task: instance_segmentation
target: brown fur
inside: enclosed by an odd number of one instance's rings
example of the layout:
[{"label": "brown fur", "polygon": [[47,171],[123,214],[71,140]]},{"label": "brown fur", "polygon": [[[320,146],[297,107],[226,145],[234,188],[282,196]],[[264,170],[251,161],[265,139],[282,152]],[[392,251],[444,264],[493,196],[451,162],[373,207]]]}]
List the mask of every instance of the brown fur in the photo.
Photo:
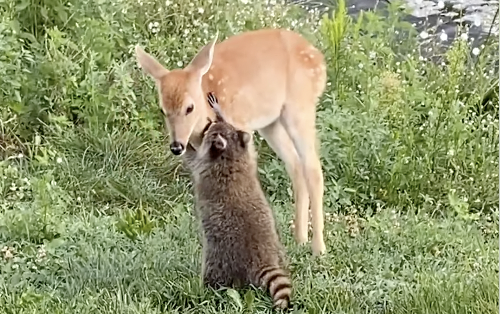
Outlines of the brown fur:
[{"label": "brown fur", "polygon": [[165,114],[170,136],[172,153],[182,155],[189,143],[196,148],[201,144],[201,132],[208,118],[213,118],[213,112],[207,107],[205,96],[207,92],[213,91],[220,101],[220,105],[231,124],[242,130],[259,132],[284,163],[292,182],[295,207],[295,237],[298,244],[307,243],[308,237],[309,205],[312,219],[312,249],[314,254],[324,253],[326,249],[323,237],[324,222],[323,213],[323,201],[324,187],[315,126],[317,100],[325,89],[327,76],[324,57],[322,53],[298,33],[283,29],[260,29],[234,35],[217,44],[217,35],[214,40],[202,47],[187,66],[181,69],[167,70],[153,57],[137,46],[136,51],[138,63],[157,83],[160,105]]},{"label": "brown fur", "polygon": [[203,237],[203,256],[202,277],[205,285],[217,288],[224,286],[240,287],[249,284],[259,287],[267,288],[272,296],[275,307],[284,309],[289,307],[292,285],[289,275],[285,268],[284,254],[276,228],[272,211],[265,197],[258,179],[256,161],[251,134],[236,129],[228,123],[219,121],[210,125],[203,138],[201,145],[196,152],[192,146],[188,146],[185,157],[186,162],[192,173],[197,211],[201,221]]}]

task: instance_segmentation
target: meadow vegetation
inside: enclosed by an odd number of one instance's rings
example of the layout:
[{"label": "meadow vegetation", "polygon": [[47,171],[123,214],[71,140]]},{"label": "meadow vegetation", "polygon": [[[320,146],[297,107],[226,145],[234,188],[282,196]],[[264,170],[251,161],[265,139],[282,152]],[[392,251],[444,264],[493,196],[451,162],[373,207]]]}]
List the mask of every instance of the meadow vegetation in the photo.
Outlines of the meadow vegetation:
[{"label": "meadow vegetation", "polygon": [[495,313],[498,309],[498,193],[499,189],[498,38],[491,36],[475,53],[465,36],[458,37],[446,52],[431,57],[421,54],[419,35],[412,26],[402,21],[398,3],[391,4],[388,17],[366,12],[355,19],[348,18],[341,1],[331,18],[290,5],[264,1],[202,0],[161,1],[145,0],[33,0],[0,1],[0,313],[270,313],[271,301],[260,289],[210,291],[199,286],[201,244],[192,210],[193,203],[189,178],[179,159],[170,154],[154,83],[137,68],[133,47],[138,43],[170,69],[187,65],[193,55],[218,32],[221,39],[242,31],[267,27],[284,27],[297,30],[323,50],[328,61],[329,83],[318,107],[317,122],[325,181],[325,239],[328,251],[324,257],[312,258],[309,246],[297,247],[293,240],[290,220],[293,212],[290,181],[281,162],[262,139],[256,138],[259,155],[259,174],[278,221],[279,229],[290,259],[295,291],[295,313]]}]

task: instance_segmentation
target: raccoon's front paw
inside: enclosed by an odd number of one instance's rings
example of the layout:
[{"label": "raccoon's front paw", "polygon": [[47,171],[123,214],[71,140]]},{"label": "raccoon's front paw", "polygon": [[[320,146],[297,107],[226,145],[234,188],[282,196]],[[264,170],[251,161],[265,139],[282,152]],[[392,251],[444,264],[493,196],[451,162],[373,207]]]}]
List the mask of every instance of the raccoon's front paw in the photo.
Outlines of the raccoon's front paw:
[{"label": "raccoon's front paw", "polygon": [[221,279],[216,277],[213,273],[209,271],[205,271],[204,275],[203,276],[203,283],[205,287],[214,289],[215,290],[219,289],[221,286]]}]

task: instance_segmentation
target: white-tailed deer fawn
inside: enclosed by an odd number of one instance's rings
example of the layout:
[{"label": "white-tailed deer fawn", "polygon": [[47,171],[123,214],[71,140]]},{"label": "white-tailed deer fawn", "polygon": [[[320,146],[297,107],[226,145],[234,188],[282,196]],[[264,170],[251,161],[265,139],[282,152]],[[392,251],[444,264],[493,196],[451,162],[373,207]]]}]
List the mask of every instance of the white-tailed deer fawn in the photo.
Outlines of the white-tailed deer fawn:
[{"label": "white-tailed deer fawn", "polygon": [[207,102],[207,93],[212,92],[216,95],[224,115],[236,128],[259,132],[284,163],[291,178],[294,193],[295,213],[295,236],[297,243],[302,244],[308,241],[309,204],[311,208],[312,228],[312,251],[316,256],[326,250],[323,237],[324,222],[323,213],[323,177],[319,155],[315,124],[317,103],[326,86],[326,68],[323,54],[297,32],[281,29],[261,29],[235,35],[217,44],[217,38],[203,47],[185,68],[168,70],[140,47],[136,45],[136,56],[140,67],[155,80],[159,95],[160,104],[170,133],[170,151],[176,155],[182,155],[189,141],[196,149],[201,144],[201,133],[207,122],[207,118],[214,119],[216,115]]}]

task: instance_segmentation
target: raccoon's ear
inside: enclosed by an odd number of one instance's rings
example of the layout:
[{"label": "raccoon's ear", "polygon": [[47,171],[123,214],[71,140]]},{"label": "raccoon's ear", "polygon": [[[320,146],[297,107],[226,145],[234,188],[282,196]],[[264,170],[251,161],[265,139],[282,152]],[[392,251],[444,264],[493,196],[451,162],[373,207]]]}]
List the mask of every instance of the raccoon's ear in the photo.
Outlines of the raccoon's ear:
[{"label": "raccoon's ear", "polygon": [[251,140],[251,135],[247,132],[239,130],[237,132],[238,138],[242,147],[246,148]]}]

